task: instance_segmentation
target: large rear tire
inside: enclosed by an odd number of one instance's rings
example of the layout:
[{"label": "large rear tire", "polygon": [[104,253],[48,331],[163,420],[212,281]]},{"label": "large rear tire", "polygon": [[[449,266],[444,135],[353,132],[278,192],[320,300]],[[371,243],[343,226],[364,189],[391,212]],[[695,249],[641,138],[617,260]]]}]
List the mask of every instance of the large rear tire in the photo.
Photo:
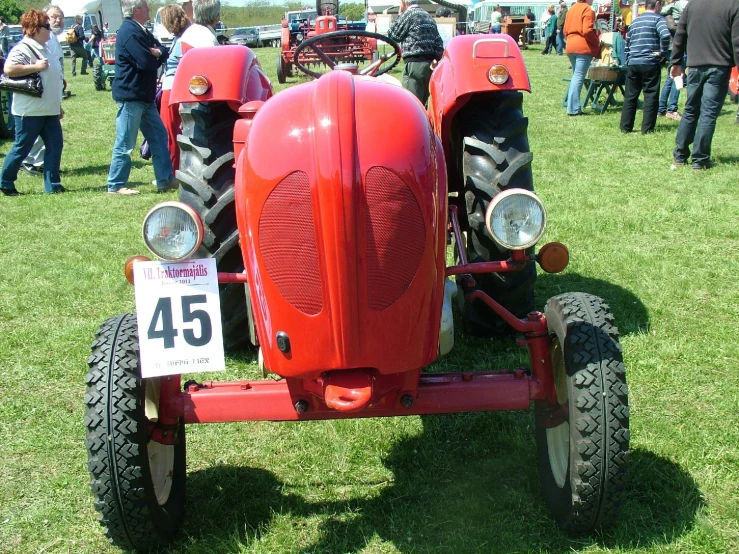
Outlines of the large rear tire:
[{"label": "large rear tire", "polygon": [[281,54],[278,54],[277,59],[277,64],[276,68],[278,81],[281,85],[286,83],[286,72],[284,62]]},{"label": "large rear tire", "polygon": [[167,544],[182,524],[185,508],[186,453],[184,424],[181,420],[177,428],[178,442],[174,445],[166,445],[149,440],[149,424],[155,420],[159,402],[159,378],[141,379],[139,364],[139,348],[136,319],[132,313],[108,319],[98,330],[88,362],[85,422],[89,469],[96,510],[101,514],[99,520],[111,542],[119,548],[145,550]]},{"label": "large rear tire", "polygon": [[536,434],[539,468],[544,497],[560,528],[569,533],[582,533],[609,526],[616,518],[624,498],[629,444],[629,422],[628,391],[618,332],[609,308],[600,298],[582,293],[571,293],[553,297],[548,301],[545,312],[551,341],[551,355],[558,406],[554,409],[538,402],[535,411]]},{"label": "large rear tire", "polygon": [[[241,273],[244,269],[243,258],[240,250],[234,198],[234,181],[235,177],[233,145],[233,128],[238,115],[231,110],[226,103],[190,103],[181,105],[182,133],[177,138],[180,150],[180,168],[175,174],[180,183],[180,200],[195,209],[202,219],[205,229],[204,242],[194,257],[214,257],[219,271]],[[244,284],[220,284],[220,297],[224,346],[230,349],[249,340],[248,314]]]},{"label": "large rear tire", "polygon": [[[475,98],[466,106],[459,118],[459,128],[463,141],[459,148],[459,163],[463,179],[468,228],[466,251],[470,263],[506,260],[511,253],[496,244],[485,225],[485,213],[490,202],[498,193],[511,188],[521,188],[533,192],[532,160],[527,137],[528,118],[524,117],[522,109],[523,95],[519,92],[502,92]],[[534,284],[536,277],[535,263],[529,263],[523,271],[508,273],[474,275],[478,287],[518,317],[523,317],[534,308]],[[472,303],[464,302],[463,316],[467,333],[478,337],[510,333],[510,327],[485,304],[479,300]]]}]

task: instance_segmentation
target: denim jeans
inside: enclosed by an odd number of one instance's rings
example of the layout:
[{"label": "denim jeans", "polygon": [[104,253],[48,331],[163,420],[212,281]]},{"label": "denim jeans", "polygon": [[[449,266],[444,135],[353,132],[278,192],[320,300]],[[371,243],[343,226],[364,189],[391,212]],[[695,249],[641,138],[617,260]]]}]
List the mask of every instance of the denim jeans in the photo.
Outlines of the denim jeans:
[{"label": "denim jeans", "polygon": [[674,81],[668,71],[667,77],[661,93],[659,101],[658,114],[663,116],[667,112],[677,112],[678,110],[679,89],[674,86]]},{"label": "denim jeans", "polygon": [[499,25],[491,25],[490,32],[492,34],[500,34],[502,29],[503,28]]},{"label": "denim jeans", "polygon": [[167,146],[167,132],[163,124],[154,102],[126,101],[128,102],[117,102],[118,108],[116,119],[116,139],[114,144],[111,164],[107,183],[108,191],[113,192],[125,186],[130,175],[131,165],[131,154],[135,146],[139,128],[150,146],[154,171],[158,187],[165,187],[170,181],[174,173]]},{"label": "denim jeans", "polygon": [[564,51],[565,47],[565,42],[563,30],[559,30],[556,34],[556,51],[557,55],[562,55]]},{"label": "denim jeans", "polygon": [[678,129],[676,139],[676,145],[673,155],[675,161],[685,163],[690,154],[690,144],[693,143],[692,165],[695,169],[707,166],[710,160],[712,139],[715,128],[716,120],[724,103],[728,90],[730,67],[710,66],[689,67],[687,78],[687,96],[685,108]]},{"label": "denim jeans", "polygon": [[59,171],[63,145],[63,136],[59,116],[13,116],[15,121],[15,141],[5,158],[0,179],[0,187],[4,190],[15,190],[15,182],[22,163],[32,148],[39,135],[47,146],[44,158],[44,189],[46,193],[51,193],[61,190],[61,183]]},{"label": "denim jeans", "polygon": [[573,74],[570,83],[567,96],[567,114],[574,115],[582,112],[580,100],[580,96],[584,80],[593,57],[587,55],[575,54],[567,54],[573,69]]}]

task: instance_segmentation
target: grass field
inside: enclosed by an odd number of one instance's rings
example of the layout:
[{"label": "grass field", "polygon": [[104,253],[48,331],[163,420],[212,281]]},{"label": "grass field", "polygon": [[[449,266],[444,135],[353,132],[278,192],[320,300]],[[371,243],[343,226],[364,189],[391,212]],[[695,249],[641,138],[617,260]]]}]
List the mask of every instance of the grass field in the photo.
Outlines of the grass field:
[{"label": "grass field", "polygon": [[[188,427],[188,516],[171,552],[214,553],[431,553],[739,553],[739,226],[739,155],[733,105],[727,104],[716,128],[713,153],[717,167],[705,173],[669,168],[677,123],[661,118],[653,136],[622,135],[618,128],[619,111],[568,119],[560,105],[569,71],[567,59],[525,52],[534,92],[525,98],[536,190],[547,206],[550,224],[544,239],[564,242],[571,250],[571,264],[564,274],[539,276],[536,302],[541,309],[549,296],[568,291],[587,291],[608,299],[620,327],[631,394],[631,461],[628,499],[617,527],[601,535],[571,538],[559,532],[544,505],[537,474],[532,414],[516,412],[289,424],[259,423]],[[90,76],[69,79],[74,96],[65,102],[62,178],[67,195],[42,195],[42,180],[21,174],[16,186],[25,196],[0,200],[0,553],[112,553],[99,526],[88,486],[83,418],[85,364],[95,329],[107,317],[134,310],[133,291],[123,277],[123,261],[131,254],[147,254],[139,230],[144,213],[163,198],[154,194],[152,165],[135,157],[130,182],[143,192],[137,197],[109,197],[104,190],[114,134],[115,106],[108,92],[94,92]],[[458,336],[455,351],[442,362],[444,369],[518,367],[527,355],[511,341],[501,344]],[[254,356],[248,352],[227,360],[226,378],[256,378]],[[276,49],[260,49],[257,54],[274,82]],[[11,148],[8,140],[0,145],[2,156]]]}]

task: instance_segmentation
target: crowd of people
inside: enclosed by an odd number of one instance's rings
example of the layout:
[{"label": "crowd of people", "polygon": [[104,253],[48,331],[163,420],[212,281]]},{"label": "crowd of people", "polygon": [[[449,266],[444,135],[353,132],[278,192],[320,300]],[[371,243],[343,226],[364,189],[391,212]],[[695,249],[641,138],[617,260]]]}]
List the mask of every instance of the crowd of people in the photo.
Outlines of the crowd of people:
[{"label": "crowd of people", "polygon": [[[662,116],[679,121],[673,158],[672,169],[689,163],[696,171],[710,168],[711,145],[717,119],[727,95],[731,69],[739,63],[739,4],[734,0],[679,0],[664,6],[657,0],[646,0],[643,12],[634,18],[626,33],[624,51],[625,73],[625,88],[620,127],[622,133],[632,133],[639,96],[643,95],[643,114],[641,128],[643,134],[654,132],[657,118]],[[566,113],[570,116],[582,115],[581,93],[590,64],[600,56],[600,42],[594,27],[594,13],[591,8],[592,0],[578,0],[566,14],[563,29],[563,37],[573,73],[567,94]],[[678,97],[684,82],[688,91],[682,116],[678,113]],[[660,94],[661,74],[664,63],[669,65],[668,77]],[[552,49],[548,41],[545,51]]]},{"label": "crowd of people", "polygon": [[[624,52],[626,78],[620,128],[623,133],[632,133],[640,94],[644,97],[641,133],[654,133],[657,118],[663,116],[679,121],[672,168],[690,163],[696,171],[710,168],[711,144],[717,118],[728,91],[729,73],[739,59],[739,4],[734,0],[678,0],[663,7],[660,0],[646,0],[644,12],[635,17],[626,34]],[[176,139],[181,123],[179,111],[168,102],[177,65],[187,49],[219,45],[215,28],[220,20],[220,0],[197,0],[167,5],[162,12],[163,25],[175,37],[169,49],[161,44],[144,25],[150,19],[147,0],[121,0],[124,19],[116,38],[116,77],[113,81],[113,99],[117,103],[116,134],[107,183],[108,194],[128,196],[140,193],[127,186],[131,168],[131,156],[140,130],[149,145],[158,193],[177,187],[174,174],[180,162]],[[19,169],[43,176],[45,193],[65,193],[59,173],[63,142],[61,125],[64,72],[63,55],[57,36],[63,31],[64,15],[60,7],[50,4],[42,10],[31,9],[20,17],[24,37],[5,57],[4,72],[14,79],[38,73],[45,92],[39,97],[15,93],[11,108],[16,138],[4,161],[0,178],[0,192],[7,197],[20,195],[15,186]],[[540,24],[544,25],[546,41],[542,54],[567,54],[572,71],[565,107],[568,116],[582,115],[581,93],[591,63],[600,56],[600,40],[594,28],[595,18],[591,0],[579,0],[568,9],[563,0],[557,9],[551,4]],[[387,35],[401,43],[405,65],[401,83],[424,104],[428,101],[430,75],[443,54],[443,43],[433,18],[413,0],[401,0],[400,16],[391,26]],[[104,35],[95,25],[87,38],[79,15],[68,41],[72,54],[72,75],[76,74],[76,60],[81,57],[81,74],[85,74]],[[499,32],[503,17],[499,6],[493,7],[490,32]],[[678,113],[678,98],[684,82],[688,91],[683,116]],[[661,66],[669,62],[668,77],[660,94]],[[158,87],[162,88],[160,108],[155,103]],[[0,20],[0,47],[3,24]]]}]

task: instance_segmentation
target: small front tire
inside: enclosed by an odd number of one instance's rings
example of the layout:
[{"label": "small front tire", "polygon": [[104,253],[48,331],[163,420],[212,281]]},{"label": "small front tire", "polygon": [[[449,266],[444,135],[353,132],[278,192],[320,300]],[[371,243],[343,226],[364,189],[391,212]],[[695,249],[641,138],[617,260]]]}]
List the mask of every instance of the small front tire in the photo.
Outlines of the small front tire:
[{"label": "small front tire", "polygon": [[145,550],[168,544],[183,522],[185,504],[186,453],[184,424],[181,420],[177,430],[178,442],[174,445],[165,445],[149,439],[149,426],[158,409],[160,378],[140,378],[139,347],[135,314],[126,314],[107,320],[98,330],[88,362],[85,425],[91,487],[100,521],[111,543],[123,549]]},{"label": "small front tire", "polygon": [[629,422],[628,391],[618,332],[608,306],[599,298],[584,293],[572,293],[550,298],[545,313],[551,341],[551,356],[557,400],[556,408],[538,402],[535,412],[539,469],[544,497],[560,529],[570,533],[584,533],[609,526],[616,518],[624,497],[629,443]]}]

